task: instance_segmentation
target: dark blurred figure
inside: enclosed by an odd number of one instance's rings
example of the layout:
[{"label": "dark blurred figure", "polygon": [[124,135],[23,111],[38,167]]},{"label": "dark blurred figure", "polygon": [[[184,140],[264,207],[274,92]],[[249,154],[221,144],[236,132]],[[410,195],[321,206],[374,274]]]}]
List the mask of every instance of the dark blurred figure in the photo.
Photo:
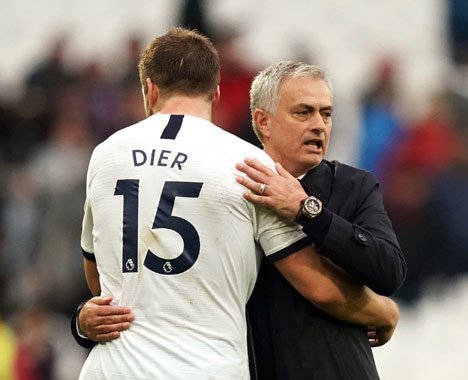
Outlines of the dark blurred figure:
[{"label": "dark blurred figure", "polygon": [[402,128],[402,121],[397,112],[397,103],[396,67],[393,60],[389,58],[384,58],[378,64],[376,77],[370,87],[364,94],[361,100],[361,111],[362,137],[361,142],[359,166],[374,173],[380,180],[382,177],[382,165],[385,155],[393,148]]},{"label": "dark blurred figure", "polygon": [[219,55],[221,64],[221,79],[220,83],[221,97],[218,103],[213,110],[213,123],[230,132],[258,146],[260,145],[253,131],[250,116],[249,93],[251,84],[255,73],[246,63],[241,53],[238,45],[239,41],[237,33],[231,30],[227,30],[219,34],[213,39]]},{"label": "dark blurred figure", "polygon": [[[392,147],[392,151],[386,158],[384,186],[383,190],[387,201],[388,212],[392,218],[402,247],[405,251],[408,267],[408,272],[405,283],[398,294],[402,299],[410,302],[415,301],[420,297],[421,287],[431,275],[431,269],[428,264],[433,254],[431,247],[427,245],[428,238],[427,211],[433,207],[430,200],[431,192],[437,177],[453,164],[459,155],[460,150],[459,139],[453,127],[448,100],[445,94],[437,94],[431,100],[426,116],[407,129],[400,139]],[[435,240],[439,238],[440,234],[433,231]]]},{"label": "dark blurred figure", "polygon": [[5,194],[5,205],[3,215],[5,238],[3,263],[8,269],[6,280],[6,301],[9,308],[15,311],[31,305],[41,305],[57,312],[66,313],[70,311],[69,305],[73,305],[83,297],[87,292],[83,277],[76,268],[81,266],[80,252],[75,251],[81,228],[82,203],[84,199],[83,187],[89,155],[93,145],[89,135],[90,128],[85,118],[79,114],[69,113],[72,107],[67,107],[64,96],[64,113],[59,113],[52,124],[49,140],[38,145],[25,164],[11,172],[8,188]]},{"label": "dark blurred figure", "polygon": [[142,50],[142,41],[140,37],[136,35],[130,35],[126,42],[126,54],[123,73],[118,81],[119,91],[119,104],[116,110],[117,128],[118,129],[131,125],[145,118],[144,109],[141,104],[142,94],[141,86],[138,74],[138,64]]},{"label": "dark blurred figure", "polygon": [[195,29],[197,30],[211,39],[213,35],[211,26],[207,20],[206,16],[205,5],[205,0],[184,0],[182,4],[179,19],[179,26],[185,27],[189,29]]},{"label": "dark blurred figure", "polygon": [[468,273],[468,204],[467,200],[468,188],[468,133],[459,137],[463,144],[454,161],[439,174],[435,180],[425,212],[425,217],[427,221],[427,243],[426,252],[432,252],[425,257],[430,275],[447,280],[455,276]]},{"label": "dark blurred figure", "polygon": [[72,83],[74,77],[67,68],[65,62],[65,56],[68,45],[68,38],[64,35],[58,35],[51,43],[51,45],[44,58],[39,64],[31,70],[26,79],[24,93],[25,101],[24,108],[21,109],[20,116],[23,112],[28,113],[27,117],[31,122],[30,127],[37,129],[37,138],[41,141],[48,136],[51,119],[53,118],[54,106],[60,95],[60,90],[64,87]]},{"label": "dark blurred figure", "polygon": [[217,48],[221,64],[221,79],[220,83],[221,97],[218,103],[214,108],[212,119],[215,124],[228,131],[256,145],[260,145],[253,131],[250,120],[249,97],[250,86],[255,73],[247,64],[243,57],[238,45],[239,41],[239,34],[234,30],[229,28],[219,29],[213,28],[207,20],[204,0],[185,0],[182,5],[179,20],[179,25],[192,29],[196,29],[211,38]]},{"label": "dark blurred figure", "polygon": [[448,36],[451,58],[456,65],[468,65],[468,1],[464,0],[448,0],[448,13],[447,11],[448,19]]},{"label": "dark blurred figure", "polygon": [[135,34],[131,34],[127,39],[125,44],[126,48],[126,53],[123,72],[121,76],[120,84],[124,87],[129,86],[137,86],[141,92],[140,86],[141,87],[137,69],[139,60],[143,49],[141,36],[140,37]]},{"label": "dark blurred figure", "polygon": [[121,88],[118,83],[109,79],[104,71],[102,64],[96,59],[88,62],[80,72],[79,77],[79,91],[81,91],[81,98],[84,102],[83,107],[86,115],[91,125],[92,130],[97,142],[101,142],[119,129],[118,112],[120,108],[120,102]]}]

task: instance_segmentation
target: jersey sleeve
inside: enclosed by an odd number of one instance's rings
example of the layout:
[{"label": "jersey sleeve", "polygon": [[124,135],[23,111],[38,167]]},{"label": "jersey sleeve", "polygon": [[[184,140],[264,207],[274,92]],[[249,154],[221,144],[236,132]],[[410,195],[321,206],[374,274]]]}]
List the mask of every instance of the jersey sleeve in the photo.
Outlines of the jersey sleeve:
[{"label": "jersey sleeve", "polygon": [[[254,222],[255,240],[261,247],[268,260],[272,263],[293,253],[311,244],[311,240],[302,231],[302,227],[298,224],[282,217],[272,210],[264,206],[254,205]],[[262,150],[257,150],[253,156],[276,172],[274,161]]]},{"label": "jersey sleeve", "polygon": [[301,249],[311,244],[309,237],[303,233],[301,228],[298,224],[291,222],[279,216],[271,210],[263,206],[256,206],[256,234],[255,238],[262,248],[268,260],[272,263],[278,260],[296,252]]},{"label": "jersey sleeve", "polygon": [[82,225],[81,240],[81,246],[84,257],[90,260],[95,261],[94,255],[93,232],[94,223],[93,222],[93,217],[90,199],[90,184],[92,176],[93,168],[93,162],[94,152],[89,164],[87,175],[86,186],[86,198],[84,206],[84,213]]}]

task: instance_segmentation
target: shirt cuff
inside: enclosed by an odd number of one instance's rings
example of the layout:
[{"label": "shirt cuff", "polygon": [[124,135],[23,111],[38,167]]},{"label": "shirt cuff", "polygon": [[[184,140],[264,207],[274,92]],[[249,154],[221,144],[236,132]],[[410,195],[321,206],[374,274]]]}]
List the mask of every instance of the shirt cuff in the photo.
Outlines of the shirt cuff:
[{"label": "shirt cuff", "polygon": [[77,309],[76,308],[72,316],[71,322],[70,327],[71,325],[71,332],[75,340],[78,344],[84,348],[90,349],[94,347],[97,343],[97,342],[90,339],[86,337],[81,333],[79,332],[78,319],[79,313],[84,304],[83,302]]},{"label": "shirt cuff", "polygon": [[87,336],[80,330],[78,318],[77,316],[76,321],[76,329],[78,336],[84,339],[89,339],[88,336]]}]

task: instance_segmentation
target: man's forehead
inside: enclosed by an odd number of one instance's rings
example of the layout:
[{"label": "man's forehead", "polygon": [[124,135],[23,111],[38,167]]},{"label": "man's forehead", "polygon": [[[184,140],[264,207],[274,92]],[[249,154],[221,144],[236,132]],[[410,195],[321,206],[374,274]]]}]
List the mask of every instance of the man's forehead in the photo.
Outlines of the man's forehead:
[{"label": "man's forehead", "polygon": [[289,77],[284,80],[280,88],[279,94],[280,100],[299,104],[312,105],[319,103],[324,107],[332,107],[332,99],[331,92],[325,80],[320,78],[308,77]]}]

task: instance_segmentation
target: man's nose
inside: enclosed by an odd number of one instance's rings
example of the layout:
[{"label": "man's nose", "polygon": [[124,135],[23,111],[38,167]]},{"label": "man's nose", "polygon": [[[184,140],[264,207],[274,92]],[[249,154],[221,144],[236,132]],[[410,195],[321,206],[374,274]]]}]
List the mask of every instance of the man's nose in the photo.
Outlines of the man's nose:
[{"label": "man's nose", "polygon": [[318,135],[324,132],[325,130],[326,125],[321,114],[319,112],[315,113],[311,119],[310,129],[316,134]]}]

